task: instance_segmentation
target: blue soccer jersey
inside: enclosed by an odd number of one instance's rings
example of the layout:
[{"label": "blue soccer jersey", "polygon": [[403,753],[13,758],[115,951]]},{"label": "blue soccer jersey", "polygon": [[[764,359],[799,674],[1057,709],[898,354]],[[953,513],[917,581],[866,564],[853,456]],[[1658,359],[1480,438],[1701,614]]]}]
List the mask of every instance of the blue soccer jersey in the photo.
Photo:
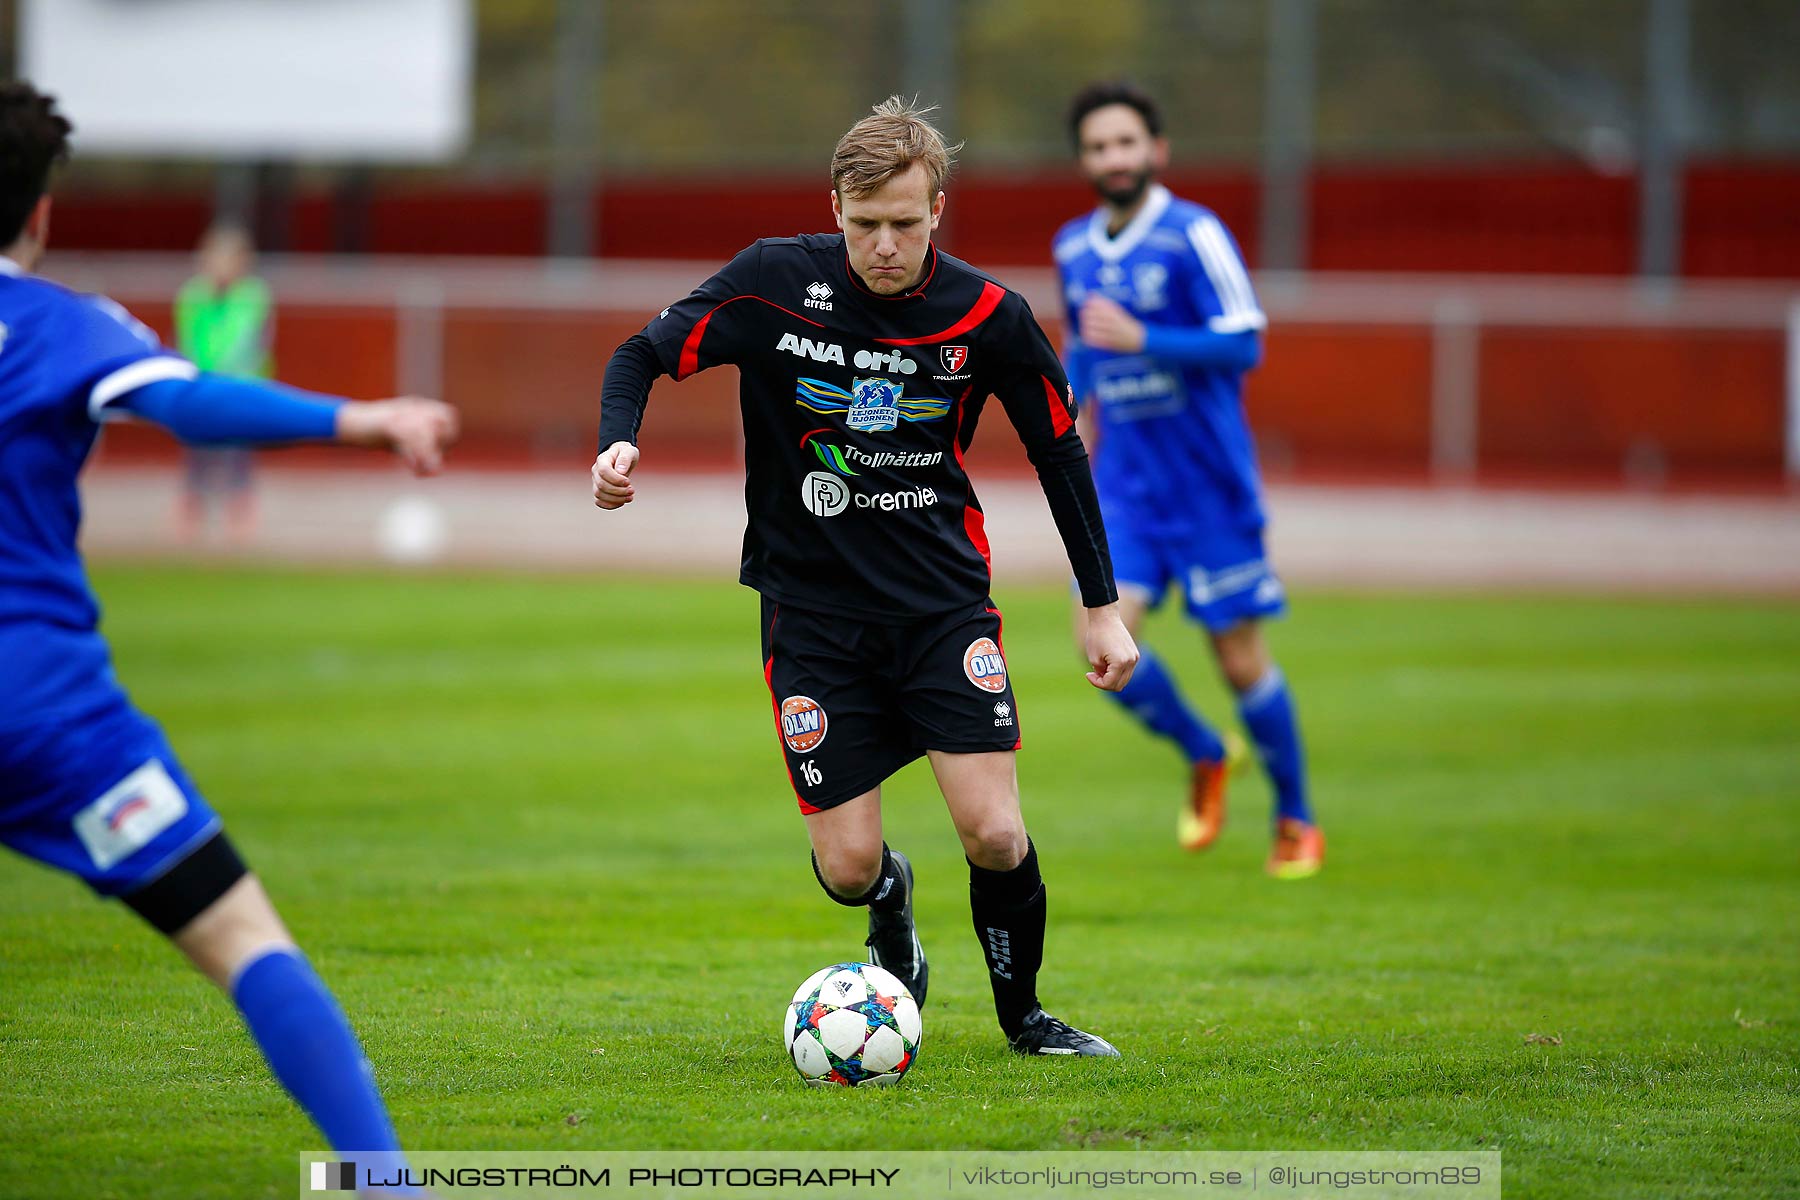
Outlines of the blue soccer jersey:
[{"label": "blue soccer jersey", "polygon": [[[1155,185],[1137,216],[1115,238],[1107,235],[1105,210],[1068,222],[1055,237],[1054,250],[1070,325],[1067,353],[1071,381],[1096,415],[1098,437],[1093,470],[1112,525],[1114,514],[1155,535],[1176,537],[1225,528],[1244,535],[1259,531],[1264,523],[1259,472],[1242,404],[1242,365],[1198,364],[1173,353],[1159,353],[1159,336],[1194,330],[1254,336],[1266,324],[1232,237],[1214,214]],[[1149,327],[1151,336],[1142,353],[1126,355],[1083,346],[1075,334],[1075,313],[1094,294],[1114,299]]]},{"label": "blue soccer jersey", "polygon": [[[1139,212],[1116,236],[1108,236],[1104,209],[1066,224],[1053,242],[1070,329],[1067,346],[1068,376],[1096,418],[1093,464],[1118,583],[1157,604],[1172,584],[1180,587],[1189,613],[1215,631],[1284,611],[1285,591],[1267,561],[1262,535],[1265,521],[1255,450],[1242,405],[1242,376],[1260,357],[1260,332],[1266,324],[1233,240],[1216,216],[1156,186]],[[1097,295],[1116,301],[1146,326],[1146,343],[1139,353],[1116,353],[1081,344],[1076,317],[1085,301]]]},{"label": "blue soccer jersey", "polygon": [[194,378],[194,367],[162,346],[153,333],[111,301],[77,294],[23,272],[9,259],[0,256],[0,730],[82,715],[123,699],[98,630],[99,612],[76,547],[81,513],[76,481],[109,404],[157,380]]},{"label": "blue soccer jersey", "polygon": [[195,378],[194,366],[162,348],[154,334],[111,301],[77,294],[22,272],[12,260],[0,255],[0,844],[79,876],[102,895],[129,892],[155,879],[219,830],[219,820],[195,789],[156,724],[133,709],[113,676],[108,650],[98,631],[99,614],[76,545],[81,513],[76,478],[112,405],[159,381]]}]

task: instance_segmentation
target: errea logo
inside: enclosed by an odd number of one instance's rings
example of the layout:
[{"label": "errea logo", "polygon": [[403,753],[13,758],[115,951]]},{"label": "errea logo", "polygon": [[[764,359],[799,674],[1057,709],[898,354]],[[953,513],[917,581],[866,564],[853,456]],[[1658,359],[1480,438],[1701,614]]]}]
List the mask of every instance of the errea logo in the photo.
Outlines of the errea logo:
[{"label": "errea logo", "polygon": [[826,311],[830,311],[834,308],[830,301],[833,291],[824,281],[815,281],[806,287],[807,298],[803,302],[803,307]]}]

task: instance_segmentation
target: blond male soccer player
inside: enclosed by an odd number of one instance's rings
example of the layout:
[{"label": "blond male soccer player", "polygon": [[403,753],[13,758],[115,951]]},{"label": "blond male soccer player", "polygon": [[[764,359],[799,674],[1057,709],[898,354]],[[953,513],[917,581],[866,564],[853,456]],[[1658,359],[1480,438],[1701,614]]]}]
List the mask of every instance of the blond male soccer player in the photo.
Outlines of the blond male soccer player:
[{"label": "blond male soccer player", "polygon": [[847,131],[832,155],[830,209],[841,233],[760,240],[622,345],[607,364],[593,495],[603,510],[635,500],[636,435],[653,380],[728,364],[738,366],[746,443],[748,520],[740,581],[762,594],[762,659],[788,773],[810,836],[817,879],[835,902],[868,908],[871,960],[897,974],[923,1002],[929,975],[913,922],[911,865],[882,841],[881,782],[921,753],[928,757],[968,860],[973,925],[985,955],[1001,1029],[1019,1054],[1116,1056],[1109,1043],[1046,1014],[1037,999],[1047,908],[1037,853],[1022,821],[1015,766],[1020,720],[1004,653],[1001,616],[989,598],[990,566],[982,510],[961,464],[986,399],[997,395],[1033,461],[1082,591],[1090,684],[1111,691],[1127,681],[1138,654],[1119,616],[1106,544],[1071,393],[1056,356],[1021,296],[932,244],[944,210],[950,151],[924,112],[893,97]]},{"label": "blond male soccer player", "polygon": [[[1242,401],[1242,376],[1259,361],[1265,320],[1230,234],[1212,212],[1174,196],[1155,180],[1169,160],[1160,111],[1150,97],[1129,83],[1101,83],[1076,96],[1067,122],[1083,174],[1101,199],[1099,208],[1066,224],[1054,239],[1054,254],[1074,335],[1067,346],[1070,378],[1088,406],[1096,437],[1094,474],[1111,539],[1124,619],[1132,634],[1173,585],[1181,592],[1187,614],[1203,626],[1275,792],[1273,843],[1266,870],[1278,879],[1304,878],[1321,869],[1325,841],[1311,812],[1298,718],[1284,676],[1271,657],[1260,623],[1285,611],[1285,591],[1265,556],[1260,475]],[[1178,839],[1189,850],[1205,849],[1216,840],[1225,819],[1226,748],[1223,739],[1189,706],[1163,663],[1146,649],[1128,686],[1111,696],[1143,726],[1179,746],[1190,765],[1190,782],[1180,816]]]}]

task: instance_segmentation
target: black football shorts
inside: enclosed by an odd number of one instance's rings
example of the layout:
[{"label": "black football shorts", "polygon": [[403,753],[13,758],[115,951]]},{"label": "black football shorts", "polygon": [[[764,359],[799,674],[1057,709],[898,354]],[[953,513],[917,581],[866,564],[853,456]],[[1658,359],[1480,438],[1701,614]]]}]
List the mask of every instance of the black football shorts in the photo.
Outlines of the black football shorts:
[{"label": "black football shorts", "polygon": [[803,814],[826,810],[863,794],[927,750],[973,752],[1016,750],[1020,743],[1018,715],[1002,646],[1002,617],[990,600],[904,625],[885,625],[795,608],[762,599],[762,651],[777,729],[792,784]]}]

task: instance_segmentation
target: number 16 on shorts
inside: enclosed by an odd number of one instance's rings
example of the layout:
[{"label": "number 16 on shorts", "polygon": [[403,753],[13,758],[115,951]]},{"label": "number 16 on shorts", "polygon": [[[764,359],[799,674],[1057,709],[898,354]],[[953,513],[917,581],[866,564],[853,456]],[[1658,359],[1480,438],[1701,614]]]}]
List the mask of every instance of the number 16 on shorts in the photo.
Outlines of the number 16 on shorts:
[{"label": "number 16 on shorts", "polygon": [[[823,743],[828,733],[829,723],[825,710],[811,696],[793,695],[782,701],[780,713],[780,727],[785,744],[795,756],[808,755]],[[805,787],[818,787],[823,781],[823,774],[815,760],[809,757],[798,763],[797,771]]]}]

